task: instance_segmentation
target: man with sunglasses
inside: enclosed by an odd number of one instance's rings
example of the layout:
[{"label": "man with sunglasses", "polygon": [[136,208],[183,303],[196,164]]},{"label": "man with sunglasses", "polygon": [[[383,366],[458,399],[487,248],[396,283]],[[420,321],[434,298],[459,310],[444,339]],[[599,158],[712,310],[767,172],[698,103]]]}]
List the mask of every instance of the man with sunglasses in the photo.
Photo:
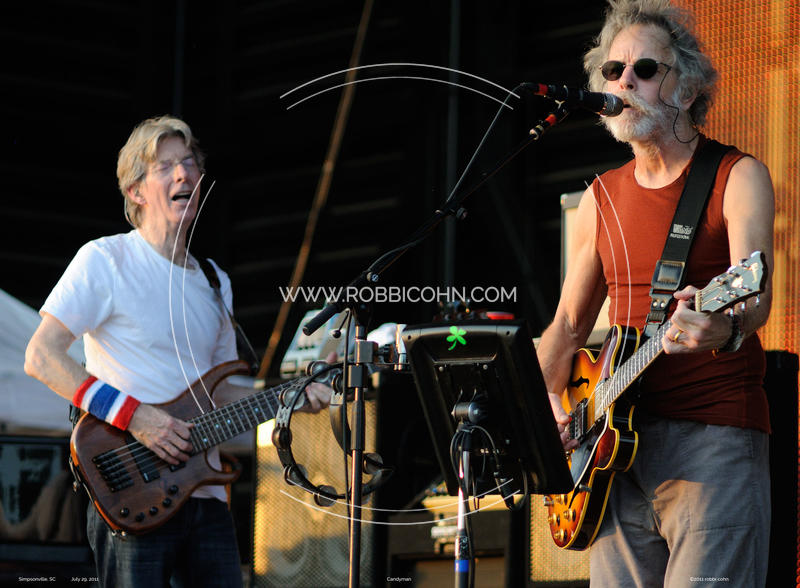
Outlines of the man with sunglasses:
[{"label": "man with sunglasses", "polygon": [[[190,424],[154,405],[172,401],[193,381],[216,365],[237,358],[235,334],[229,316],[187,246],[187,233],[198,210],[204,159],[190,127],[180,119],[164,116],[146,120],[136,127],[119,153],[117,174],[125,205],[125,216],[134,228],[131,232],[98,238],[82,246],[41,308],[42,320],[26,350],[25,370],[78,407],[132,435],[166,462],[176,465],[191,458]],[[168,586],[242,586],[242,576],[232,518],[227,506],[225,488],[217,484],[198,487],[175,515],[150,533],[124,537],[111,531],[94,507],[89,505],[87,532],[95,557],[100,585],[111,587]],[[231,385],[218,388],[213,400],[220,407],[252,393],[253,389]],[[329,402],[331,390],[317,383],[307,387],[308,410],[316,411]],[[81,367],[66,352],[77,336],[83,336],[87,365]],[[230,278],[214,264],[226,308],[232,307]],[[221,470],[219,451],[214,447],[206,454],[210,464]]]},{"label": "man with sunglasses", "polygon": [[[629,471],[615,475],[602,524],[591,548],[591,579],[597,586],[706,586],[717,580],[740,586],[764,586],[767,568],[770,519],[768,451],[769,417],[762,383],[766,360],[755,331],[766,322],[772,297],[769,280],[758,305],[751,299],[733,314],[696,312],[692,305],[694,291],[757,249],[772,263],[774,196],[768,171],[763,164],[733,148],[722,157],[705,212],[701,218],[687,262],[685,288],[675,293],[670,326],[661,342],[665,352],[645,372],[636,389],[634,419],[640,436],[635,459]],[[607,294],[611,297],[609,321],[642,329],[650,306],[650,282],[668,234],[682,228],[669,227],[695,154],[708,141],[699,131],[711,102],[716,73],[688,28],[686,15],[663,0],[610,0],[604,27],[584,61],[592,90],[615,93],[626,105],[620,117],[602,119],[613,137],[632,146],[632,161],[595,179],[580,202],[571,257],[555,319],[542,335],[538,353],[566,450],[578,445],[565,432],[569,419],[560,402],[570,374],[572,354],[585,343]]]}]

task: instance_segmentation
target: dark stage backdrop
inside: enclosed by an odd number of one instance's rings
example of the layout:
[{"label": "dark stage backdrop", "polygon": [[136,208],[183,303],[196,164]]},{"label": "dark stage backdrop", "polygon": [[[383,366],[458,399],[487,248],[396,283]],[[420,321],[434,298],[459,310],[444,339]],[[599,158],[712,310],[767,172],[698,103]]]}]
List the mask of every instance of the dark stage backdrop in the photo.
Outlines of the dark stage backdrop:
[{"label": "dark stage backdrop", "polygon": [[[261,354],[282,302],[278,288],[288,282],[334,121],[340,90],[329,91],[290,109],[281,95],[304,83],[347,67],[363,4],[344,0],[193,2],[185,0],[46,0],[5,3],[0,10],[0,49],[5,57],[0,73],[0,173],[3,181],[0,202],[0,288],[37,309],[79,246],[91,238],[127,230],[115,176],[116,154],[137,121],[168,112],[187,119],[208,153],[208,179],[217,181],[197,223],[195,253],[214,257],[230,274],[235,288],[235,312]],[[499,105],[474,91],[410,77],[448,78],[433,67],[390,66],[363,72],[360,77],[390,78],[359,83],[330,192],[315,239],[305,284],[324,286],[344,285],[382,251],[397,245],[441,204],[465,167]],[[540,332],[555,309],[559,285],[560,194],[580,190],[595,174],[624,162],[630,155],[599,128],[593,115],[576,112],[523,152],[467,201],[468,214],[447,241],[442,230],[385,272],[384,285],[443,286],[446,274],[458,285],[517,287],[517,301],[502,306],[529,320],[534,332]],[[800,208],[798,204],[798,63],[800,0],[682,0],[696,14],[700,35],[722,74],[719,99],[710,119],[710,133],[752,152],[770,166],[777,193],[775,300],[772,319],[763,334],[766,348],[800,352],[798,271]],[[580,56],[599,29],[604,2],[598,0],[462,2],[375,2],[361,64],[412,63],[451,67],[509,88],[522,81],[582,85]],[[547,101],[523,96],[503,115],[464,185],[469,186],[522,139],[547,110]],[[435,304],[379,304],[372,323],[427,321],[436,311]],[[308,304],[301,302],[291,314],[282,347],[286,346]],[[489,85],[461,74],[452,81],[498,96]],[[313,87],[320,91],[343,82],[341,74]]]},{"label": "dark stage backdrop", "polygon": [[[116,155],[135,123],[149,116],[172,113],[186,118],[208,152],[206,188],[217,181],[196,225],[194,252],[214,257],[233,278],[236,313],[261,354],[273,327],[281,301],[280,287],[288,283],[333,125],[341,89],[331,90],[287,110],[295,95],[299,99],[344,82],[341,73],[281,99],[281,95],[306,82],[347,68],[363,4],[330,0],[209,2],[126,0],[105,3],[47,0],[37,4],[14,3],[1,9],[0,47],[8,57],[1,73],[0,170],[4,182],[0,255],[5,266],[0,288],[38,308],[79,246],[91,238],[127,230],[115,177]],[[365,69],[359,78],[384,78],[358,84],[328,200],[315,237],[305,285],[343,286],[380,253],[398,245],[444,201],[497,111],[504,92],[466,73],[510,89],[522,81],[581,84],[580,54],[597,31],[602,5],[595,0],[573,1],[565,12],[563,2],[548,0],[537,3],[375,2],[361,58],[361,64],[410,63],[462,70],[452,80],[466,88],[445,85],[449,72],[432,67],[396,66]],[[559,195],[582,188],[594,174],[625,160],[628,152],[603,134],[592,114],[577,112],[530,147],[466,201],[467,215],[446,244],[441,230],[383,274],[385,286],[442,286],[447,275],[454,285],[516,288],[516,301],[489,304],[528,318],[537,333],[553,313],[559,285]],[[523,139],[551,105],[545,100],[528,96],[512,100],[462,186],[469,186]],[[435,302],[376,305],[372,323],[428,321],[437,310]],[[292,311],[278,358],[308,305],[304,300]]]},{"label": "dark stage backdrop", "polygon": [[[772,276],[774,293],[769,321],[759,334],[766,349],[797,354],[800,350],[800,203],[797,197],[800,186],[800,57],[800,0],[681,0],[681,4],[691,9],[695,15],[698,33],[720,74],[718,98],[709,116],[709,132],[723,142],[734,144],[764,162],[770,170],[776,195],[775,258]],[[793,415],[794,427],[784,419],[777,422],[773,415],[773,441],[780,439],[793,444],[797,437],[797,374],[793,383],[785,382],[781,389],[795,398],[770,396],[771,412],[789,410]],[[797,470],[784,455],[778,468],[773,467],[773,484],[781,491],[791,488],[797,490]],[[782,495],[781,506],[789,506],[794,515],[795,582],[800,576],[800,537],[795,497],[789,503]],[[772,543],[773,556],[777,549],[783,559],[787,542]],[[776,450],[783,444],[773,443]]]}]

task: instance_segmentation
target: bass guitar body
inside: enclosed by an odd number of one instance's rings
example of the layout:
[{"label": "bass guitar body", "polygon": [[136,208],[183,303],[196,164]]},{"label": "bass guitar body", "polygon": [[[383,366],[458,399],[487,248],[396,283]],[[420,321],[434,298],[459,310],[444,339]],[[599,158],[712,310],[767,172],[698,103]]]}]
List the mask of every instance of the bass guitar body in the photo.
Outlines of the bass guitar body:
[{"label": "bass guitar body", "polygon": [[[128,434],[86,413],[73,431],[71,442],[71,460],[97,509],[112,529],[137,534],[153,530],[168,520],[186,501],[198,486],[206,484],[228,484],[237,478],[239,472],[227,472],[216,469],[208,461],[206,451],[199,450],[179,466],[173,466],[163,461]],[[240,362],[229,362],[212,369],[174,400],[157,406],[175,417],[189,421],[201,414],[210,412],[214,409],[204,391],[204,387],[211,397],[217,388],[228,376],[242,372],[247,368]],[[192,432],[192,442],[200,445],[204,438],[214,433],[207,428],[195,427]]]},{"label": "bass guitar body", "polygon": [[571,376],[563,398],[564,410],[573,417],[570,425],[571,437],[579,440],[580,444],[569,456],[569,464],[575,487],[569,494],[549,495],[545,497],[551,534],[557,546],[567,549],[580,550],[588,548],[596,537],[605,511],[612,482],[616,473],[630,468],[636,455],[638,435],[633,428],[633,406],[622,397],[612,404],[599,418],[595,419],[597,398],[594,393],[597,385],[611,376],[616,368],[635,351],[639,343],[639,331],[615,324],[609,332],[597,357],[587,349],[580,349],[574,357]]}]

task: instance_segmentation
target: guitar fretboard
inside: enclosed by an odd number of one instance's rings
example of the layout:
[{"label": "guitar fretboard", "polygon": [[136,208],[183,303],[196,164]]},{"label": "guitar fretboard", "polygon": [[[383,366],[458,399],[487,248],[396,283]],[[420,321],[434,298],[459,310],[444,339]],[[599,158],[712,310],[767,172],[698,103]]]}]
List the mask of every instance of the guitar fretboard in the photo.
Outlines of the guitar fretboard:
[{"label": "guitar fretboard", "polygon": [[275,417],[281,405],[280,400],[281,394],[287,393],[287,399],[292,397],[289,393],[300,388],[307,378],[301,377],[272,388],[260,391],[239,400],[198,416],[188,421],[194,424],[190,440],[194,448],[194,453],[198,453],[219,444],[256,427],[260,424]]},{"label": "guitar fretboard", "polygon": [[595,389],[595,410],[594,420],[596,421],[602,417],[608,409],[619,397],[646,369],[658,356],[663,350],[661,341],[667,329],[671,326],[671,322],[667,321],[658,329],[656,333],[641,346],[630,358],[617,368],[611,377],[599,384]]}]

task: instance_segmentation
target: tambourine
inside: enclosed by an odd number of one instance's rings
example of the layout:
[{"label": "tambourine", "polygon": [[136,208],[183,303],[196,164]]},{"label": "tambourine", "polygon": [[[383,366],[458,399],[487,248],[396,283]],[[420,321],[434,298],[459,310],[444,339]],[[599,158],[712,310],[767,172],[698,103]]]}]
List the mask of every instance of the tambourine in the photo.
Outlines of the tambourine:
[{"label": "tambourine", "polygon": [[[326,507],[346,498],[346,494],[340,493],[331,485],[315,485],[308,479],[305,467],[297,463],[291,450],[292,436],[290,427],[292,415],[306,387],[315,381],[331,386],[334,390],[331,403],[331,411],[338,411],[343,398],[341,378],[342,370],[339,364],[328,364],[324,362],[313,362],[307,369],[311,373],[301,385],[280,397],[281,405],[276,414],[275,425],[272,434],[272,440],[284,469],[284,479],[288,484],[297,486],[314,495],[315,502],[320,506]],[[381,457],[374,453],[364,453],[363,458],[363,472],[371,477],[362,487],[362,496],[366,496],[386,482],[394,469],[384,466]],[[346,439],[343,449],[349,453],[350,431],[345,418],[341,426],[347,430],[344,434]],[[341,427],[336,440],[342,445]],[[335,418],[331,416],[332,424]]]}]

